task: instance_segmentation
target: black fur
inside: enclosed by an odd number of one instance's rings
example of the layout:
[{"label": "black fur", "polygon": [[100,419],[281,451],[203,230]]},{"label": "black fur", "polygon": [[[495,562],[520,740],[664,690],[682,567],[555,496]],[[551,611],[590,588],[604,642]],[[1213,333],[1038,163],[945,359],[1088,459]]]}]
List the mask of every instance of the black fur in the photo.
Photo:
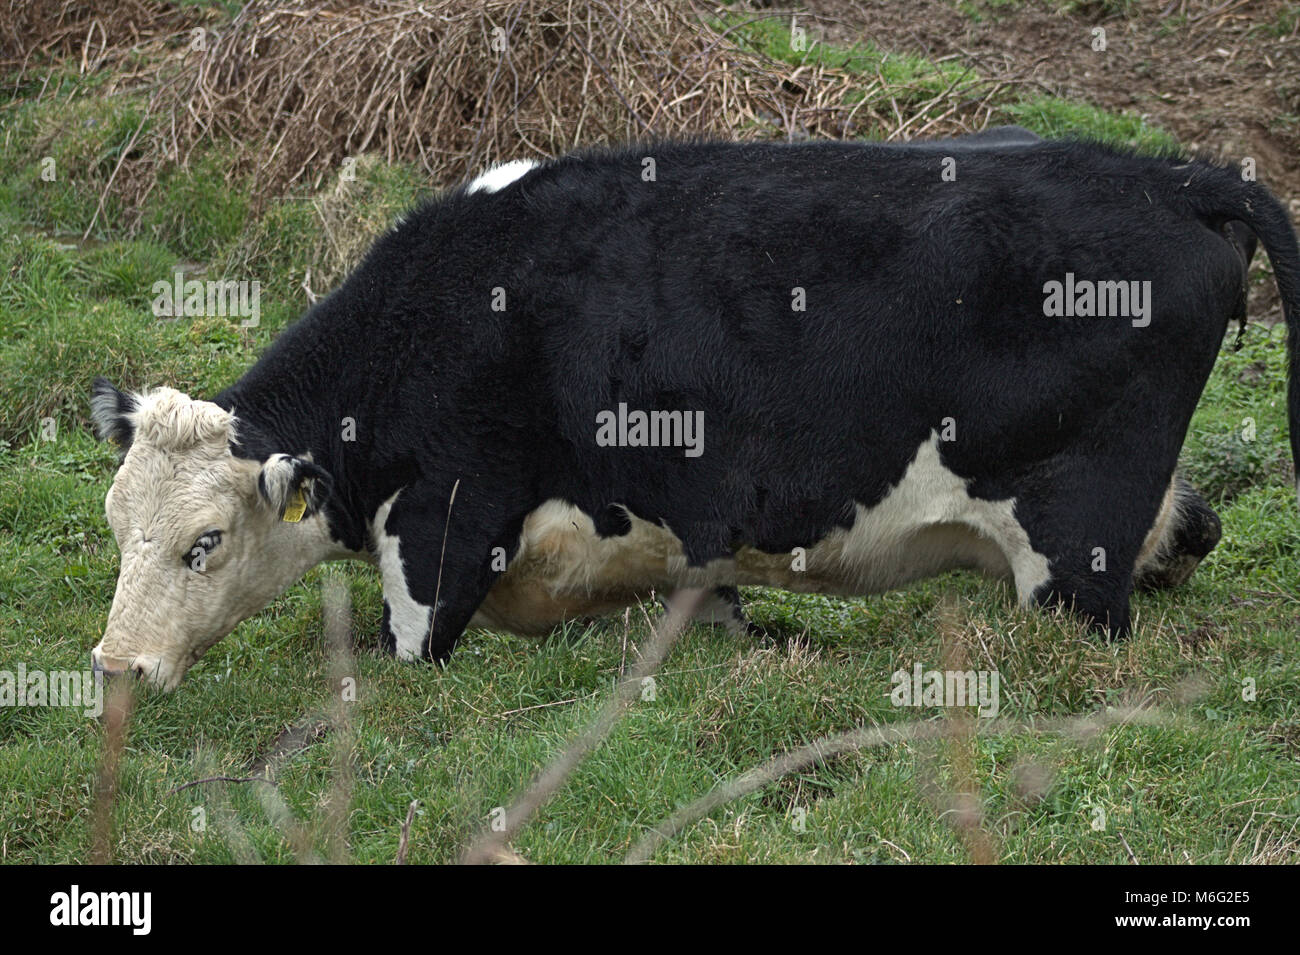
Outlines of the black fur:
[{"label": "black fur", "polygon": [[[1135,557],[1171,478],[1188,423],[1243,290],[1244,270],[1236,221],[1262,240],[1274,264],[1294,339],[1300,259],[1286,215],[1266,189],[1204,162],[1145,158],[1081,142],[1029,142],[962,152],[955,182],[942,182],[936,149],[824,142],[801,144],[658,144],[564,157],[494,194],[452,190],[383,237],[344,284],[283,334],[253,369],[215,400],[238,411],[275,449],[307,452],[334,480],[325,512],[337,538],[361,549],[377,507],[401,488],[386,528],[400,537],[408,584],[417,601],[440,604],[426,652],[444,659],[492,584],[491,549],[514,551],[525,515],[549,498],[565,498],[592,515],[604,535],[625,529],[616,504],[674,529],[693,565],[729,555],[742,544],[777,553],[812,544],[853,520],[853,503],[879,503],[944,417],[956,418],[957,440],[942,445],[942,459],[982,499],[1011,498],[1036,550],[1050,556],[1052,577],[1037,599],[1065,602],[1098,626],[1126,633]],[[1071,271],[1082,278],[1152,281],[1154,312],[1149,328],[1135,328],[1124,318],[1045,318],[1043,285]],[[678,448],[603,448],[595,445],[596,414],[619,405],[705,412],[705,453],[690,459]],[[1293,373],[1290,407],[1294,448],[1300,404]],[[793,288],[806,289],[807,312],[791,311]],[[340,440],[344,417],[356,420],[356,441]],[[1093,547],[1106,548],[1107,570],[1093,571]],[[655,160],[656,182],[641,177],[647,155]],[[506,311],[492,310],[495,288],[505,291]]]},{"label": "black fur", "polygon": [[98,437],[116,444],[124,456],[134,438],[134,427],[127,415],[136,410],[137,402],[132,395],[120,391],[103,377],[96,377],[92,385],[91,402],[92,417]]}]

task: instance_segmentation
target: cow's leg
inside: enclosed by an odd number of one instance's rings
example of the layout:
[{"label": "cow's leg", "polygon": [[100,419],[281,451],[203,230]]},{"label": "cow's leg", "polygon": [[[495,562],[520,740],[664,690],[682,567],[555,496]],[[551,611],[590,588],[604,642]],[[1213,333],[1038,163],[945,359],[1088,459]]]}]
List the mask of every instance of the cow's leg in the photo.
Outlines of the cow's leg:
[{"label": "cow's leg", "polygon": [[1117,572],[1099,574],[1076,564],[1072,554],[1069,559],[1053,561],[1053,573],[1048,585],[1035,597],[1041,606],[1061,606],[1082,618],[1091,631],[1104,633],[1109,639],[1128,637],[1131,626],[1129,600],[1132,588],[1131,572],[1127,575]]},{"label": "cow's leg", "polygon": [[693,621],[707,625],[723,626],[731,633],[739,636],[756,634],[757,630],[745,616],[738,588],[734,586],[715,586],[701,599],[692,616]]},{"label": "cow's leg", "polygon": [[1145,540],[1161,508],[1169,479],[1151,481],[1149,474],[1125,473],[1120,463],[1111,460],[1100,467],[1066,466],[1040,491],[1031,490],[1017,497],[1016,512],[1037,552],[1048,557],[1050,568],[1046,581],[1034,590],[1031,598],[1040,605],[1060,605],[1082,617],[1093,630],[1108,632],[1109,637],[1127,637],[1130,627],[1129,599],[1133,588],[1134,569]]},{"label": "cow's leg", "polygon": [[380,508],[372,528],[373,546],[384,582],[384,614],[381,635],[384,647],[406,661],[424,657],[444,662],[517,546],[524,515],[507,510],[488,495],[474,492],[461,485],[453,502],[450,489],[435,491],[422,487],[404,489]]},{"label": "cow's leg", "polygon": [[1155,523],[1148,534],[1138,558],[1135,573],[1135,587],[1148,590],[1170,588],[1184,583],[1192,574],[1202,559],[1210,553],[1220,540],[1222,532],[1218,515],[1192,485],[1177,475],[1169,486]]}]

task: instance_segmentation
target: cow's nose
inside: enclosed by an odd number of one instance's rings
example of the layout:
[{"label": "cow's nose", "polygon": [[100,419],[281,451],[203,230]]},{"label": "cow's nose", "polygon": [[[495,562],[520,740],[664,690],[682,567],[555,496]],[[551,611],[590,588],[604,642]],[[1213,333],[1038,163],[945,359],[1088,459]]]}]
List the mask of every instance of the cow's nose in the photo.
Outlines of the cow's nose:
[{"label": "cow's nose", "polygon": [[[107,657],[97,647],[92,650],[92,668],[94,672],[102,673],[107,677],[115,676],[128,671],[131,667],[127,662]],[[138,677],[141,673],[141,669],[137,667],[134,672]]]}]

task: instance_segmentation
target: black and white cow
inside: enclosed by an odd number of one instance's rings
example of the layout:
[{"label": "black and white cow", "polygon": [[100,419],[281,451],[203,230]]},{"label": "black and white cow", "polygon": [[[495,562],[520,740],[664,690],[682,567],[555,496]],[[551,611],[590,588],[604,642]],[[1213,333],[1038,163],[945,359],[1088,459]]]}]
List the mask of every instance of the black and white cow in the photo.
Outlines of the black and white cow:
[{"label": "black and white cow", "polygon": [[567,617],[613,610],[656,589],[760,585],[843,594],[876,593],[956,567],[1012,579],[1021,603],[1063,603],[1113,635],[1127,632],[1132,587],[1176,584],[1218,540],[1214,512],[1173,475],[1179,449],[1230,319],[1244,312],[1245,267],[1257,236],[1272,261],[1292,333],[1289,408],[1293,450],[1300,432],[1295,339],[1300,313],[1300,254],[1286,213],[1265,188],[1206,162],[1139,157],[1097,145],[1030,139],[957,145],[659,143],[501,167],[425,206],[380,240],[345,283],[286,331],[245,376],[209,402],[163,388],[132,396],[98,381],[92,404],[99,430],[126,450],[105,508],[123,556],[118,591],[94,662],[105,671],[132,669],[169,688],[208,647],[319,561],[352,556],[377,562],[385,587],[384,642],[401,657],[445,659],[472,622],[536,633]]}]

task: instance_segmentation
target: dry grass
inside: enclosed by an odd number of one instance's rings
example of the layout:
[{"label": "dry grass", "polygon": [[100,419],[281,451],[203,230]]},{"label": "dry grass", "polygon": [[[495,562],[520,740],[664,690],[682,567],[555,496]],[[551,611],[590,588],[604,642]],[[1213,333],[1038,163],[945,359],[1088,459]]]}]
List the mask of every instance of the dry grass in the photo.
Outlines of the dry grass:
[{"label": "dry grass", "polygon": [[170,165],[186,165],[197,150],[216,145],[231,159],[230,170],[253,195],[255,207],[295,186],[314,191],[337,178],[346,161],[364,155],[416,163],[433,183],[447,185],[501,159],[554,156],[577,147],[660,138],[841,138],[870,131],[890,139],[960,132],[987,124],[990,100],[1011,81],[986,82],[964,73],[942,89],[908,88],[813,55],[800,65],[777,60],[735,41],[752,21],[772,16],[704,6],[696,0],[373,0],[366,4],[313,0],[249,3],[228,23],[211,9],[173,8],[146,0],[129,0],[100,15],[71,0],[40,0],[29,10],[18,0],[2,0],[0,70],[23,72],[60,57],[80,59],[80,72],[107,71],[114,90],[147,94],[144,119],[105,190],[136,207]]},{"label": "dry grass", "polygon": [[473,4],[458,0],[382,0],[359,9],[336,3],[249,4],[225,34],[186,64],[188,80],[173,87],[167,108],[175,121],[173,147],[181,157],[205,139],[245,143],[256,180],[274,192],[305,179],[315,188],[347,158],[374,151],[389,161],[415,159],[435,182],[450,182],[500,158],[555,155],[579,144],[608,143],[648,137],[731,134],[798,115],[800,125],[828,135],[840,131],[852,108],[842,100],[853,77],[822,67],[796,68],[737,50],[691,0],[646,3],[621,0],[490,0]]},{"label": "dry grass", "polygon": [[15,80],[20,80],[28,68],[45,61],[67,57],[77,57],[82,72],[93,72],[108,63],[117,63],[127,50],[174,34],[205,16],[203,10],[183,10],[158,0],[114,0],[112,4],[97,3],[92,0],[0,0],[0,72],[16,71]]}]

